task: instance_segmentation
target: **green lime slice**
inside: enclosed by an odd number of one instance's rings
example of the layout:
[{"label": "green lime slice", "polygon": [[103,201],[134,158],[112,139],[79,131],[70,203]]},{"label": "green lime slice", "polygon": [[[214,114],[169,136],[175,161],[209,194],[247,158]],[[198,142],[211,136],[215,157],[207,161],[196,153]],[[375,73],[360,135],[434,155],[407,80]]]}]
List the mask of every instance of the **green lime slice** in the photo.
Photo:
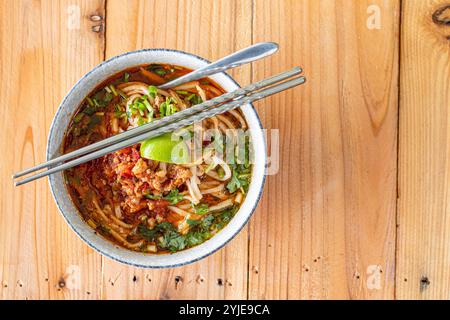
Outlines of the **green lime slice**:
[{"label": "green lime slice", "polygon": [[180,164],[184,164],[189,163],[189,152],[186,144],[181,138],[176,141],[176,138],[172,139],[172,134],[168,133],[154,138],[148,139],[142,142],[140,148],[140,154],[142,158],[163,162],[169,163]]}]

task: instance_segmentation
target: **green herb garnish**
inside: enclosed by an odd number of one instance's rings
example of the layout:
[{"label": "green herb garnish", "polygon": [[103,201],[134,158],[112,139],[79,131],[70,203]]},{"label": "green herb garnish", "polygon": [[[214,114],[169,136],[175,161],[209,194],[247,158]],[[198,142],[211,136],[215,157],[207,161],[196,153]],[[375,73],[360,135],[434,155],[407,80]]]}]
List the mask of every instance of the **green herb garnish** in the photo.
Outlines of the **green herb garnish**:
[{"label": "green herb garnish", "polygon": [[243,165],[231,165],[232,169],[232,176],[226,187],[230,193],[234,193],[235,192],[239,189],[244,193],[248,192],[248,188],[250,183],[251,170],[249,167],[247,168]]},{"label": "green herb garnish", "polygon": [[209,208],[208,204],[204,203],[201,203],[197,205],[192,205],[193,208],[196,214],[202,215],[207,213],[209,212]]},{"label": "green herb garnish", "polygon": [[167,97],[165,101],[160,105],[160,110],[161,117],[168,116],[173,114],[178,111],[178,110],[175,104],[176,102],[173,98],[169,97]]},{"label": "green herb garnish", "polygon": [[84,113],[81,112],[77,114],[74,118],[74,120],[73,118],[74,123],[79,123],[82,119],[84,117]]},{"label": "green herb garnish", "polygon": [[151,97],[155,98],[157,94],[157,88],[154,86],[152,85],[148,87],[148,93]]},{"label": "green herb garnish", "polygon": [[202,103],[203,101],[200,96],[199,96],[195,94],[191,94],[187,99],[192,105],[196,105]]},{"label": "green herb garnish", "polygon": [[174,252],[198,245],[212,237],[217,231],[221,229],[230,221],[237,211],[239,207],[235,206],[220,212],[203,216],[202,219],[196,220],[188,219],[187,222],[189,224],[190,228],[189,232],[185,235],[180,234],[170,222],[163,222],[156,225],[153,229],[149,229],[146,225],[142,224],[138,226],[137,233],[150,242],[156,242],[159,249],[167,250]]},{"label": "green herb garnish", "polygon": [[175,190],[171,190],[169,194],[163,198],[169,201],[171,205],[174,205],[183,200],[183,195],[179,193],[178,189],[173,189]]}]

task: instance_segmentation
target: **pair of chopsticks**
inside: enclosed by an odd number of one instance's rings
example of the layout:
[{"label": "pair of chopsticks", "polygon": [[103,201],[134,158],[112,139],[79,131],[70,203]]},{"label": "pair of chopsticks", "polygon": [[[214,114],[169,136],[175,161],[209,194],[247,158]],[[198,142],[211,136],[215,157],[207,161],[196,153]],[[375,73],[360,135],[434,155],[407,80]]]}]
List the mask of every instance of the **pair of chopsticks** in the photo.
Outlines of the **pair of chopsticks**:
[{"label": "pair of chopsticks", "polygon": [[[296,67],[290,70],[249,85],[178,112],[174,114],[154,121],[81,148],[72,152],[62,155],[33,167],[14,174],[15,185],[18,186],[55,173],[65,170],[101,157],[105,155],[163,134],[172,132],[200,121],[207,119],[234,109],[238,107],[264,98],[302,84],[306,81],[305,77],[299,75],[302,71],[300,67]],[[25,178],[21,180],[16,179],[43,169],[47,169]]]}]

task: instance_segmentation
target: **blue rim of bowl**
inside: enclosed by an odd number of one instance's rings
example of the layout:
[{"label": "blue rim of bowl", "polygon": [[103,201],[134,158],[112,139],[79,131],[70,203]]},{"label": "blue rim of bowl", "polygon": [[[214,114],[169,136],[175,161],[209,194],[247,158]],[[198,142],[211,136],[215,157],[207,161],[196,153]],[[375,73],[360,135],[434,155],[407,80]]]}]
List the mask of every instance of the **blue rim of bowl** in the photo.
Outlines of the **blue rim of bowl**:
[{"label": "blue rim of bowl", "polygon": [[[90,247],[100,254],[112,260],[135,267],[149,269],[161,269],[178,267],[194,263],[203,259],[213,254],[226,246],[229,242],[235,238],[248,223],[259,203],[262,195],[266,179],[266,174],[263,172],[261,187],[255,202],[247,218],[237,231],[223,243],[213,250],[197,258],[177,264],[160,266],[152,266],[133,263],[129,261],[120,259],[109,254],[96,247],[81,234],[71,223],[62,209],[54,192],[50,177],[48,179],[52,196],[55,201],[59,211],[70,228]],[[155,48],[151,49],[141,49],[127,52],[113,57],[100,63],[82,76],[72,87],[66,95],[58,107],[51,124],[46,147],[46,157],[48,161],[50,157],[49,151],[50,147],[50,140],[54,127],[54,123],[56,120],[58,115],[61,111],[61,106],[65,104],[66,101],[76,87],[78,87],[83,80],[96,70],[109,63],[119,58],[132,54],[137,54],[143,52],[172,52],[186,55],[207,63],[211,63],[210,61],[197,55],[180,50],[159,48]],[[260,129],[263,130],[262,124],[258,114],[252,103],[249,104],[256,117]],[[224,75],[238,87],[242,88],[227,72],[220,72]],[[263,134],[264,159],[267,159],[267,147],[265,138]]]}]

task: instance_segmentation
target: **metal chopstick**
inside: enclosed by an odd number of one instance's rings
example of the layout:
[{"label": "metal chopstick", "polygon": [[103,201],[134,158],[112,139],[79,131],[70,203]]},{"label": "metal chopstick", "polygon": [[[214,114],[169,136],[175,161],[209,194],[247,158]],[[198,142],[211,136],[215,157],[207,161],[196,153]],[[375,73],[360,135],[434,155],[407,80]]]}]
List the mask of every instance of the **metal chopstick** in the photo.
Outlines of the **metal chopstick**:
[{"label": "metal chopstick", "polygon": [[163,126],[196,113],[206,110],[216,105],[241,96],[245,95],[296,75],[300,74],[302,71],[300,67],[295,67],[295,68],[247,86],[225,94],[202,103],[183,110],[172,115],[121,133],[100,141],[81,148],[69,153],[60,156],[40,164],[17,173],[13,175],[13,179],[18,178],[28,174],[69,160],[92,152],[108,146],[115,143],[126,140],[132,137]]},{"label": "metal chopstick", "polygon": [[163,127],[158,128],[152,131],[144,133],[100,150],[94,152],[39,173],[16,182],[15,185],[18,186],[55,173],[74,167],[78,165],[98,158],[107,154],[135,144],[147,139],[167,133],[172,132],[178,129],[231,110],[236,108],[242,105],[256,101],[277,93],[302,84],[307,80],[303,77],[298,77],[262,90],[252,94],[222,105],[204,112],[197,114],[191,116],[169,124]]}]

